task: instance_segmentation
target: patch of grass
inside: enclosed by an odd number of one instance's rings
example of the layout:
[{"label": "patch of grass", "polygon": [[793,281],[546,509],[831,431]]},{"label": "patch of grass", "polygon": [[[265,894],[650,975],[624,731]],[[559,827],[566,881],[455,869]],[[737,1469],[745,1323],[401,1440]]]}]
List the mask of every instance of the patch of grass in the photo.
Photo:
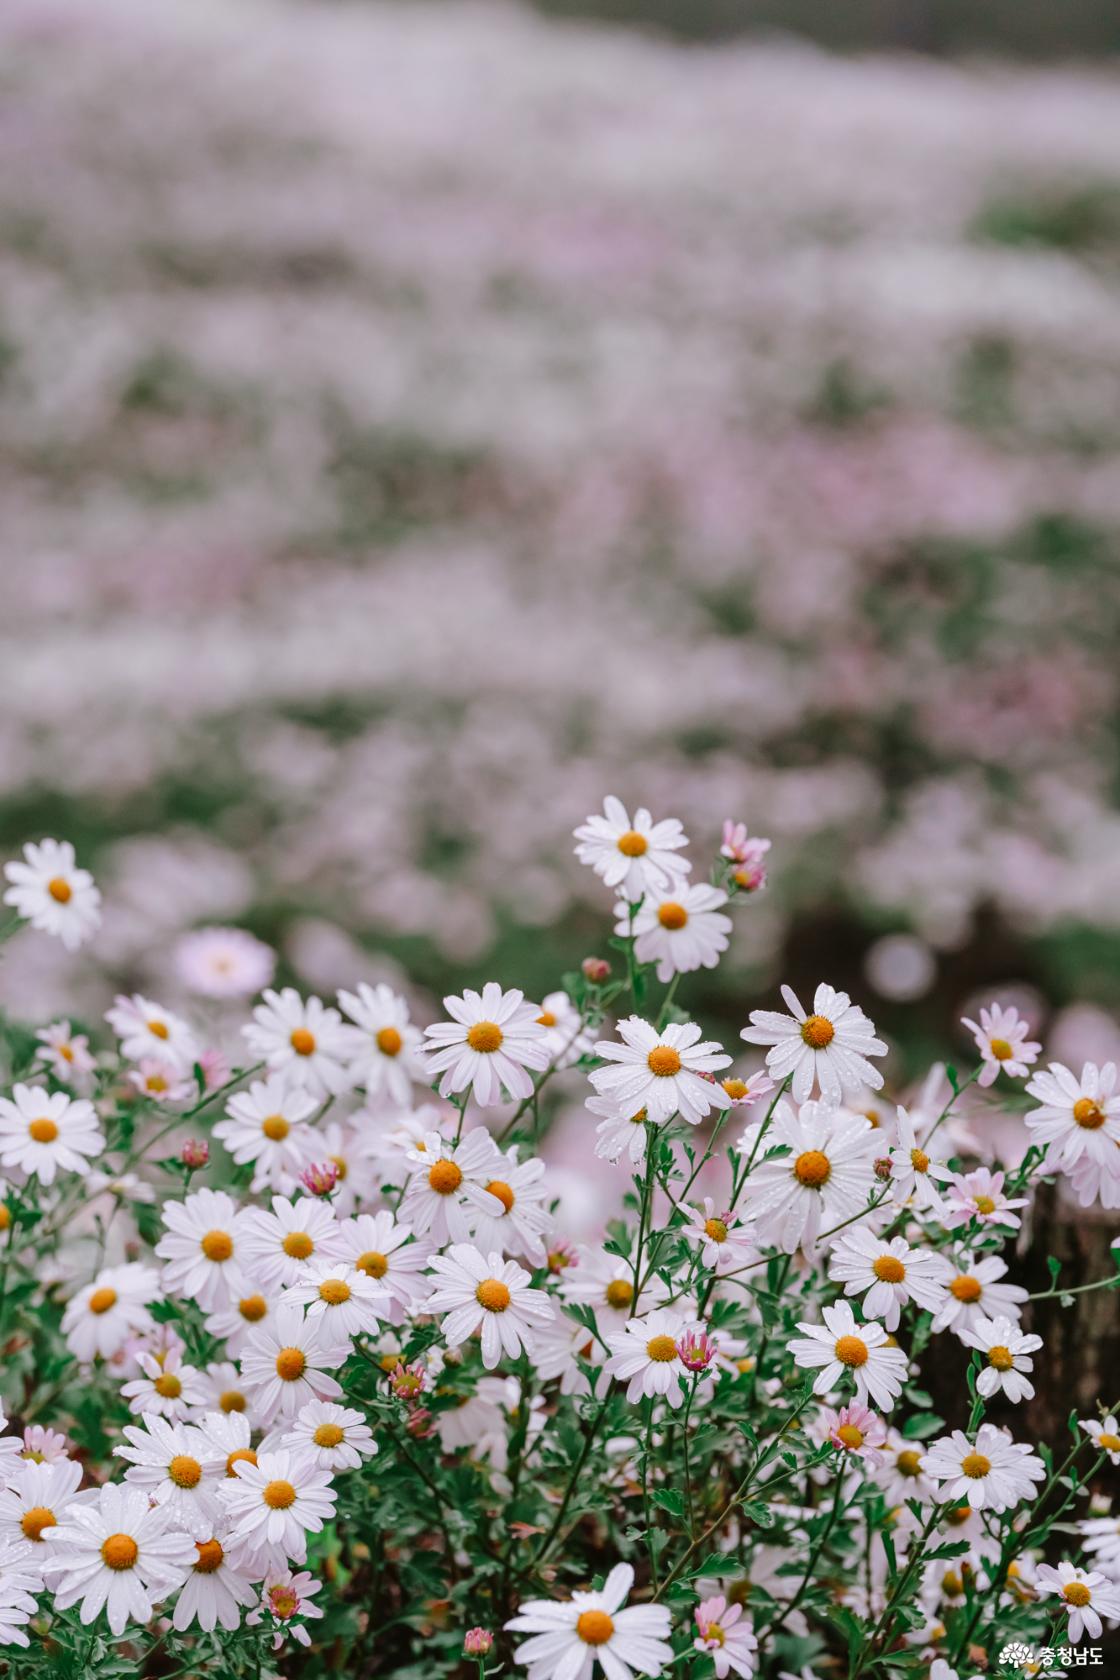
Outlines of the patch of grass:
[{"label": "patch of grass", "polygon": [[993,197],[975,217],[968,232],[974,240],[1018,248],[1036,246],[1081,254],[1120,247],[1120,182],[1100,181],[1047,191],[1013,190]]}]

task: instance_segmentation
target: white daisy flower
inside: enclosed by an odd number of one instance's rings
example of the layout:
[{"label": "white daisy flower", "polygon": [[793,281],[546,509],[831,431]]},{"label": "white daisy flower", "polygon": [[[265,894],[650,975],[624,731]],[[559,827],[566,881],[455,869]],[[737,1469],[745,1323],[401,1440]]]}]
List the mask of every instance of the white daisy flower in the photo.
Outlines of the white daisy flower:
[{"label": "white daisy flower", "polygon": [[[1102,1421],[1094,1420],[1080,1420],[1079,1426],[1091,1439],[1098,1450],[1107,1454],[1110,1463],[1115,1466],[1120,1463],[1120,1428],[1116,1416],[1110,1415]],[[1032,1338],[1040,1346],[1040,1338]]]},{"label": "white daisy flower", "polygon": [[248,1209],[245,1218],[242,1243],[246,1267],[266,1290],[295,1285],[301,1278],[308,1262],[339,1259],[338,1222],[330,1205],[311,1196],[301,1196],[296,1201],[273,1195],[270,1213],[260,1209]]},{"label": "white daisy flower", "polygon": [[886,1054],[888,1046],[875,1036],[874,1025],[859,1007],[852,1004],[847,994],[822,983],[816,988],[812,1013],[807,1015],[792,988],[783,985],[780,991],[792,1015],[763,1010],[751,1012],[751,1026],[743,1029],[740,1036],[748,1043],[771,1046],[766,1058],[768,1072],[778,1084],[792,1076],[791,1095],[795,1102],[803,1102],[810,1096],[815,1081],[825,1102],[838,1106],[845,1093],[856,1094],[863,1085],[879,1089],[884,1078],[867,1057]]},{"label": "white daisy flower", "polygon": [[267,1322],[276,1303],[263,1293],[250,1285],[248,1294],[226,1302],[216,1311],[209,1314],[204,1321],[206,1330],[214,1337],[225,1342],[230,1356],[237,1359],[255,1327]]},{"label": "white daisy flower", "polygon": [[645,1160],[647,1141],[647,1111],[643,1106],[631,1112],[621,1108],[613,1099],[601,1097],[591,1097],[584,1103],[588,1111],[602,1118],[596,1128],[595,1156],[615,1164],[625,1155],[634,1168],[640,1167]]},{"label": "white daisy flower", "polygon": [[104,1611],[112,1634],[119,1639],[130,1619],[141,1625],[151,1620],[155,1603],[169,1596],[183,1583],[196,1555],[193,1539],[176,1527],[170,1511],[150,1504],[146,1492],[120,1484],[108,1484],[97,1490],[96,1498],[85,1505],[71,1504],[59,1525],[47,1534],[52,1547],[52,1574],[55,1608],[62,1611],[80,1603],[80,1621],[87,1626]]},{"label": "white daisy flower", "polygon": [[95,932],[101,921],[101,895],[88,870],[77,867],[74,848],[70,842],[45,839],[38,843],[28,843],[23,849],[23,861],[9,861],[4,866],[4,874],[10,884],[2,899],[35,929],[58,937],[67,950],[75,950]]},{"label": "white daisy flower", "polygon": [[591,1680],[597,1665],[608,1680],[633,1680],[633,1674],[658,1675],[672,1659],[670,1611],[663,1605],[624,1606],[635,1576],[630,1564],[618,1564],[610,1571],[602,1589],[573,1593],[569,1601],[529,1600],[521,1604],[516,1615],[504,1625],[508,1631],[533,1635],[515,1649],[514,1661],[529,1668],[531,1680]]},{"label": "white daisy flower", "polygon": [[27,1648],[30,1642],[24,1629],[39,1608],[36,1596],[43,1588],[42,1576],[34,1569],[30,1546],[8,1544],[0,1548],[0,1646],[18,1645]]},{"label": "white daisy flower", "polygon": [[313,1401],[301,1408],[294,1421],[283,1435],[281,1444],[296,1453],[308,1456],[318,1467],[332,1472],[359,1467],[364,1457],[373,1456],[379,1449],[362,1412],[326,1401]]},{"label": "white daisy flower", "polygon": [[881,1320],[889,1333],[898,1329],[902,1306],[911,1301],[924,1310],[935,1312],[944,1304],[946,1294],[941,1259],[934,1254],[913,1248],[901,1237],[883,1238],[862,1226],[845,1231],[837,1240],[830,1256],[829,1275],[833,1281],[844,1283],[846,1296],[864,1295],[862,1309],[869,1317]]},{"label": "white daisy flower", "polygon": [[593,1039],[591,1033],[584,1028],[582,1014],[565,991],[551,992],[544,997],[536,1022],[545,1029],[549,1065],[562,1069],[575,1065],[582,1057],[593,1052]]},{"label": "white daisy flower", "polygon": [[[578,1263],[564,1272],[559,1291],[566,1302],[590,1306],[594,1310],[596,1323],[604,1338],[611,1331],[622,1331],[633,1314],[634,1294],[634,1269],[627,1257],[610,1254],[603,1248],[581,1245],[578,1250]],[[662,1279],[656,1275],[643,1280],[640,1305],[647,1310],[662,1304],[668,1295],[668,1290]]]},{"label": "white daisy flower", "polygon": [[391,1211],[383,1209],[375,1214],[360,1214],[339,1224],[338,1234],[341,1256],[386,1291],[386,1304],[382,1314],[390,1324],[399,1325],[415,1314],[430,1291],[430,1279],[425,1275],[435,1247],[431,1242],[410,1239],[413,1233],[409,1224],[396,1221]]},{"label": "white daisy flower", "polygon": [[1044,1594],[1056,1594],[1068,1612],[1068,1639],[1078,1642],[1085,1633],[1092,1641],[1100,1638],[1103,1630],[1102,1615],[1112,1624],[1120,1618],[1120,1585],[1098,1571],[1089,1572],[1064,1560],[1056,1567],[1040,1564],[1037,1571],[1037,1589]]},{"label": "white daisy flower", "polygon": [[[52,1463],[69,1456],[73,1445],[64,1434],[41,1425],[31,1424],[24,1429],[20,1457],[26,1461],[42,1463]],[[9,1479],[7,1471],[7,1442],[0,1436],[0,1482],[5,1482]],[[0,1413],[0,1430],[7,1426]]]},{"label": "white daisy flower", "polygon": [[254,1405],[267,1425],[278,1417],[289,1418],[314,1399],[337,1399],[343,1390],[329,1373],[339,1365],[338,1348],[326,1331],[321,1319],[308,1321],[299,1306],[281,1302],[268,1322],[255,1328],[241,1353],[242,1378]]},{"label": "white daisy flower", "polygon": [[226,1192],[203,1189],[189,1195],[181,1202],[166,1202],[161,1213],[167,1230],[156,1245],[155,1255],[165,1262],[162,1275],[164,1288],[173,1295],[196,1302],[205,1312],[213,1312],[250,1293],[241,1244],[248,1230],[249,1210],[241,1210]]},{"label": "white daisy flower", "polygon": [[480,1330],[482,1358],[487,1369],[494,1369],[503,1353],[513,1360],[525,1349],[531,1356],[533,1325],[554,1318],[554,1305],[544,1291],[533,1288],[530,1273],[495,1251],[485,1255],[470,1244],[454,1244],[446,1256],[434,1255],[429,1265],[439,1280],[425,1308],[429,1312],[446,1314],[441,1328],[448,1347],[456,1347]]},{"label": "white daisy flower", "polygon": [[813,1385],[813,1392],[821,1396],[834,1388],[845,1372],[854,1379],[859,1398],[866,1403],[869,1396],[883,1410],[891,1410],[907,1376],[907,1356],[896,1346],[888,1345],[888,1337],[881,1324],[874,1322],[857,1323],[848,1302],[842,1301],[823,1309],[824,1326],[799,1321],[798,1327],[805,1336],[791,1340],[789,1348],[798,1367],[821,1370]]},{"label": "white daisy flower", "polygon": [[173,1106],[187,1102],[197,1095],[195,1079],[164,1057],[143,1057],[135,1068],[128,1070],[127,1080],[142,1096],[163,1106]]},{"label": "white daisy flower", "polygon": [[297,1573],[285,1568],[269,1571],[262,1585],[257,1606],[246,1619],[248,1625],[258,1625],[266,1615],[271,1617],[274,1630],[272,1644],[274,1652],[282,1647],[287,1635],[306,1648],[311,1642],[310,1634],[299,1618],[314,1619],[323,1617],[323,1609],[310,1601],[321,1589],[322,1583],[305,1571]]},{"label": "white daisy flower", "polygon": [[615,796],[606,796],[603,816],[593,814],[573,832],[578,843],[574,852],[580,862],[590,866],[609,889],[616,890],[631,903],[640,901],[648,892],[665,891],[692,871],[690,861],[677,855],[689,842],[678,819],[672,818],[654,823],[648,809],[638,808],[632,822],[624,805]]},{"label": "white daisy flower", "polygon": [[67,1507],[78,1497],[88,1501],[89,1495],[81,1496],[77,1492],[84,1475],[81,1465],[67,1457],[49,1463],[23,1460],[10,1476],[0,1495],[0,1548],[27,1543],[32,1561],[37,1554],[45,1558],[49,1553],[49,1546],[43,1533],[60,1522]]},{"label": "white daisy flower", "polygon": [[681,879],[662,891],[648,893],[632,920],[626,900],[621,902],[614,932],[620,937],[635,936],[634,952],[639,963],[657,963],[657,977],[665,983],[676,974],[717,967],[721,953],[727,949],[733,924],[731,918],[719,911],[727,901],[727,892],[706,883],[689,884]]},{"label": "white daisy flower", "polygon": [[727,1075],[720,1081],[729,1098],[733,1107],[752,1107],[764,1097],[771,1095],[776,1088],[773,1080],[763,1067],[745,1075]]},{"label": "white daisy flower", "polygon": [[356,1026],[357,1034],[351,1067],[352,1080],[372,1098],[382,1097],[403,1109],[410,1105],[413,1084],[427,1083],[420,1049],[421,1033],[411,1024],[409,1007],[405,999],[386,984],[371,985],[362,982],[356,992],[340,991],[337,999],[343,1012]]},{"label": "white daisy flower", "polygon": [[803,1103],[799,1111],[783,1100],[777,1103],[765,1141],[767,1152],[783,1146],[789,1153],[775,1157],[767,1155],[752,1169],[747,1209],[763,1243],[771,1243],[792,1254],[800,1247],[811,1253],[822,1233],[858,1215],[865,1208],[876,1185],[873,1165],[877,1147],[875,1133],[863,1117],[813,1101]]},{"label": "white daisy flower", "polygon": [[161,1356],[146,1352],[139,1352],[136,1359],[142,1375],[122,1386],[121,1395],[127,1399],[131,1413],[152,1415],[174,1421],[181,1421],[206,1402],[206,1388],[199,1371],[184,1363],[181,1351],[176,1348]]},{"label": "white daisy flower", "polygon": [[604,1040],[596,1044],[595,1053],[613,1065],[595,1070],[589,1075],[596,1092],[633,1113],[645,1107],[649,1121],[659,1125],[677,1113],[690,1124],[697,1124],[712,1110],[730,1107],[730,1099],[720,1084],[703,1077],[727,1066],[731,1060],[714,1040],[701,1042],[701,1028],[693,1023],[670,1024],[660,1032],[635,1014],[616,1025],[622,1044]]},{"label": "white daisy flower", "polygon": [[129,1337],[147,1331],[153,1322],[148,1306],[160,1297],[160,1280],[157,1272],[143,1264],[131,1263],[103,1269],[67,1303],[62,1320],[62,1330],[71,1353],[83,1365],[90,1365],[95,1358],[110,1360],[119,1352]]},{"label": "white daisy flower", "polygon": [[235,1475],[235,1465],[242,1461],[257,1463],[257,1454],[251,1445],[253,1431],[247,1414],[239,1412],[208,1411],[199,1418],[197,1426],[213,1451],[224,1465],[226,1477]]},{"label": "white daisy flower", "polygon": [[205,1397],[202,1404],[207,1410],[215,1410],[225,1413],[233,1412],[250,1414],[252,1410],[237,1365],[230,1361],[219,1361],[207,1365],[199,1372],[205,1391]]},{"label": "white daisy flower", "polygon": [[283,1076],[275,1075],[229,1097],[225,1118],[213,1127],[213,1136],[221,1142],[238,1165],[254,1163],[254,1173],[250,1188],[254,1193],[268,1187],[289,1196],[295,1190],[301,1171],[316,1157],[317,1135],[305,1123],[315,1114],[318,1104],[307,1090]]},{"label": "white daisy flower", "polygon": [[41,1048],[36,1051],[35,1066],[47,1070],[59,1082],[73,1085],[82,1090],[88,1089],[91,1075],[96,1067],[96,1058],[89,1052],[87,1035],[75,1034],[68,1020],[61,1020],[35,1032]]},{"label": "white daisy flower", "polygon": [[193,930],[181,936],[174,946],[173,959],[179,979],[187,989],[201,996],[221,1000],[253,997],[271,981],[277,956],[270,948],[245,930],[234,927],[211,926]]},{"label": "white daisy flower", "polygon": [[216,1533],[195,1541],[196,1558],[177,1599],[173,1616],[173,1625],[177,1632],[184,1632],[196,1623],[202,1631],[211,1632],[218,1625],[230,1632],[240,1625],[242,1607],[256,1604],[258,1595],[250,1575],[227,1553],[224,1542],[229,1542],[229,1521],[223,1516]]},{"label": "white daisy flower", "polygon": [[759,1255],[751,1232],[732,1214],[726,1211],[717,1212],[715,1203],[711,1197],[704,1197],[702,1209],[682,1204],[679,1210],[687,1221],[681,1233],[687,1241],[699,1247],[703,1264],[719,1273],[736,1270]]},{"label": "white daisy flower", "polygon": [[112,1008],[106,1012],[105,1019],[121,1043],[121,1054],[134,1062],[148,1057],[170,1062],[182,1073],[190,1073],[198,1060],[200,1048],[193,1031],[183,1019],[140,994],[118,995]]},{"label": "white daisy flower", "polygon": [[457,1144],[450,1143],[434,1132],[428,1134],[408,1154],[408,1160],[420,1169],[412,1172],[400,1208],[400,1218],[420,1236],[428,1236],[439,1248],[450,1242],[463,1242],[469,1240],[475,1211],[466,1198],[465,1183],[490,1183],[502,1158],[489,1132],[480,1127],[465,1133]]},{"label": "white daisy flower", "polygon": [[876,1477],[888,1506],[903,1505],[910,1498],[924,1504],[932,1502],[935,1496],[935,1485],[924,1473],[921,1462],[923,1449],[920,1441],[907,1439],[892,1427],[888,1433],[882,1464]]},{"label": "white daisy flower", "polygon": [[535,1158],[518,1165],[515,1152],[500,1157],[495,1164],[493,1176],[484,1183],[466,1183],[464,1193],[473,1211],[473,1244],[484,1253],[494,1250],[510,1255],[523,1255],[539,1265],[546,1261],[546,1249],[543,1238],[553,1227],[553,1219],[545,1203],[551,1193],[545,1183],[545,1162]]},{"label": "white daisy flower", "polygon": [[967,1260],[963,1271],[942,1255],[942,1277],[948,1292],[943,1305],[934,1317],[932,1328],[936,1333],[951,1327],[959,1337],[965,1328],[974,1328],[981,1319],[1005,1317],[1017,1323],[1021,1317],[1022,1304],[1028,1299],[1028,1292],[1019,1286],[999,1282],[1008,1270],[1006,1263],[995,1255],[978,1260]]},{"label": "white daisy flower", "polygon": [[580,1359],[596,1366],[600,1366],[607,1354],[585,1325],[561,1311],[552,1321],[536,1328],[534,1338],[534,1364],[542,1384],[558,1380],[561,1395],[587,1395],[590,1391],[590,1383],[580,1364]]},{"label": "white daisy flower", "polygon": [[262,1003],[254,1008],[252,1021],[241,1029],[255,1060],[264,1060],[271,1071],[284,1074],[290,1081],[307,1089],[319,1102],[350,1087],[349,1061],[361,1041],[355,1029],[344,1024],[338,1011],[323,1004],[319,997],[311,996],[304,1000],[293,987],[285,987],[280,991],[265,989]]},{"label": "white daisy flower", "polygon": [[1093,1557],[1114,1577],[1120,1563],[1120,1516],[1084,1518],[1075,1525],[1082,1541],[1082,1549]]},{"label": "white daisy flower", "polygon": [[15,1083],[11,1099],[0,1097],[0,1165],[36,1176],[44,1186],[52,1184],[58,1172],[85,1172],[89,1157],[97,1155],[106,1146],[93,1105],[87,1099],[73,1098],[61,1092],[50,1093],[44,1088]]},{"label": "white daisy flower", "polygon": [[243,1459],[234,1465],[234,1477],[223,1480],[219,1490],[230,1520],[230,1546],[244,1548],[257,1566],[284,1567],[289,1559],[300,1564],[306,1561],[307,1533],[320,1533],[325,1523],[333,1519],[337,1495],[331,1486],[331,1473],[312,1462],[308,1456],[283,1448],[260,1453],[255,1464]]},{"label": "white daisy flower", "polygon": [[1084,1065],[1079,1079],[1064,1065],[1056,1062],[1034,1075],[1025,1088],[1042,1105],[1024,1115],[1033,1143],[1048,1146],[1043,1170],[1069,1170],[1085,1157],[1115,1170],[1120,1134],[1120,1095],[1117,1091],[1117,1069],[1114,1063]]},{"label": "white daisy flower", "polygon": [[151,1415],[145,1418],[144,1427],[124,1426],[125,1444],[114,1447],[114,1454],[129,1463],[124,1480],[145,1490],[156,1504],[168,1507],[179,1525],[197,1539],[210,1536],[221,1513],[216,1488],[225,1471],[225,1460],[199,1428]]},{"label": "white daisy flower", "polygon": [[539,1023],[540,1005],[526,1002],[520,989],[504,992],[496,982],[487,982],[481,994],[469,989],[461,996],[445,996],[444,1007],[454,1019],[425,1028],[428,1074],[443,1073],[438,1092],[446,1099],[470,1089],[481,1108],[500,1104],[503,1089],[513,1101],[531,1097],[534,1087],[529,1069],[543,1072],[549,1065],[547,1030]]},{"label": "white daisy flower", "polygon": [[1041,1049],[1041,1043],[1027,1039],[1030,1028],[1017,1009],[993,1003],[990,1007],[980,1008],[980,1024],[968,1018],[962,1018],[962,1024],[972,1032],[983,1063],[978,1083],[982,1088],[991,1085],[1002,1071],[1015,1078],[1024,1077]]},{"label": "white daisy flower", "polygon": [[898,1206],[912,1205],[919,1211],[929,1211],[942,1218],[945,1211],[939,1187],[952,1181],[954,1174],[945,1161],[931,1147],[927,1149],[919,1144],[915,1128],[906,1109],[898,1107],[896,1111],[897,1144],[890,1149],[892,1195]]},{"label": "white daisy flower", "polygon": [[679,1356],[678,1340],[688,1321],[687,1314],[660,1306],[643,1318],[630,1318],[621,1331],[607,1334],[605,1339],[610,1352],[604,1366],[607,1374],[627,1384],[627,1399],[633,1405],[644,1397],[665,1399],[674,1411],[682,1405],[689,1375]]},{"label": "white daisy flower", "polygon": [[1042,1462],[1028,1446],[1014,1443],[1007,1431],[985,1422],[977,1432],[975,1443],[971,1443],[962,1431],[956,1430],[931,1442],[922,1455],[922,1471],[939,1485],[938,1499],[966,1502],[974,1510],[984,1509],[999,1513],[1034,1497],[1034,1484],[1044,1480],[1046,1473]]},{"label": "white daisy flower", "polygon": [[1037,1335],[1021,1333],[1018,1322],[1005,1317],[993,1319],[982,1316],[958,1330],[959,1339],[966,1345],[980,1351],[986,1356],[986,1363],[977,1380],[977,1392],[987,1399],[1001,1390],[1012,1403],[1032,1398],[1035,1392],[1033,1385],[1023,1373],[1033,1370],[1033,1360],[1028,1356],[1043,1346],[1042,1338]]},{"label": "white daisy flower", "polygon": [[299,1281],[284,1291],[282,1301],[306,1307],[309,1320],[320,1320],[326,1334],[339,1348],[348,1347],[352,1338],[365,1333],[375,1333],[388,1306],[387,1295],[381,1284],[348,1261],[325,1258],[306,1261],[301,1267]]}]

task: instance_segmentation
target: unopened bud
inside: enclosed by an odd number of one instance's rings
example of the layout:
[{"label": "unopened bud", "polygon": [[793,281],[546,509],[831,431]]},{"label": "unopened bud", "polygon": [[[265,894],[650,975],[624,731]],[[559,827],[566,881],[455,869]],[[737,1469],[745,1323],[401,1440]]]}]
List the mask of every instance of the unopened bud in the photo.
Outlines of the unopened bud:
[{"label": "unopened bud", "polygon": [[424,1439],[431,1435],[434,1429],[434,1421],[431,1413],[426,1407],[416,1406],[410,1412],[405,1423],[406,1433],[411,1437],[417,1439]]},{"label": "unopened bud", "polygon": [[338,1165],[333,1160],[309,1164],[299,1175],[300,1181],[310,1194],[322,1198],[330,1197],[336,1187],[340,1177]]},{"label": "unopened bud", "polygon": [[877,1178],[882,1181],[889,1181],[892,1175],[892,1163],[889,1157],[881,1157],[874,1160],[874,1171]]},{"label": "unopened bud", "polygon": [[608,960],[595,956],[589,956],[582,960],[581,968],[584,977],[590,984],[601,985],[611,976],[611,966]]},{"label": "unopened bud", "polygon": [[183,1165],[192,1171],[202,1169],[209,1163],[209,1143],[204,1139],[190,1138],[183,1143],[180,1153],[180,1159]]},{"label": "unopened bud", "polygon": [[573,1244],[562,1238],[556,1240],[549,1249],[547,1255],[547,1266],[550,1273],[558,1274],[570,1268],[578,1266],[578,1254]]},{"label": "unopened bud", "polygon": [[464,1640],[463,1652],[465,1656],[486,1657],[492,1650],[494,1641],[492,1633],[488,1630],[481,1627],[475,1627],[467,1631]]}]

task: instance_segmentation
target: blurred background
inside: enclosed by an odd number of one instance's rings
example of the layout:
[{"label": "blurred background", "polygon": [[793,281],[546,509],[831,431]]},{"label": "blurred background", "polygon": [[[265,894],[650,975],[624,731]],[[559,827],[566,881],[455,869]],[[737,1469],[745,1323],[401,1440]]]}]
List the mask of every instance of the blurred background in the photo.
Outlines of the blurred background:
[{"label": "blurred background", "polygon": [[8,0],[0,12],[0,479],[4,502],[0,842],[71,836],[107,894],[105,934],[77,963],[35,935],[14,940],[0,972],[0,1003],[21,1016],[96,1015],[121,984],[174,995],[174,938],[198,923],[241,923],[281,952],[281,976],[324,991],[372,972],[409,976],[431,995],[491,975],[540,995],[606,935],[607,897],[571,856],[571,829],[610,792],[685,820],[701,875],[727,814],[774,838],[770,888],[745,913],[728,960],[692,987],[690,1002],[729,1035],[781,978],[848,985],[893,1040],[897,1080],[964,1046],[957,1015],[991,991],[1026,1007],[1054,1053],[1113,1055],[1120,990],[1116,531],[1120,518],[1120,70],[1120,21],[1102,4],[1047,6],[859,1],[823,23],[800,0],[552,0],[545,10],[441,0]]}]

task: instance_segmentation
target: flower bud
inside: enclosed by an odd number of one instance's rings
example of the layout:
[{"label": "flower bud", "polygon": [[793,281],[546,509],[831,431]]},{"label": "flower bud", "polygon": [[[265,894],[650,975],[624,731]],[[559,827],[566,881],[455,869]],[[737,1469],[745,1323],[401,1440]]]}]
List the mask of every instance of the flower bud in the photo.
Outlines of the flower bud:
[{"label": "flower bud", "polygon": [[405,1422],[406,1434],[415,1439],[425,1439],[434,1432],[434,1420],[431,1413],[426,1407],[416,1406],[410,1412]]},{"label": "flower bud", "polygon": [[547,1254],[547,1266],[550,1273],[559,1274],[572,1267],[578,1266],[578,1254],[573,1244],[566,1239],[558,1238],[550,1247]]},{"label": "flower bud", "polygon": [[608,960],[595,956],[589,956],[582,960],[581,968],[584,977],[590,984],[601,985],[611,976],[611,966]]},{"label": "flower bud", "polygon": [[299,1175],[301,1184],[314,1196],[326,1198],[332,1194],[339,1180],[339,1168],[333,1160],[309,1164]]},{"label": "flower bud", "polygon": [[192,1171],[202,1169],[209,1163],[209,1142],[204,1139],[190,1138],[183,1143],[180,1153],[180,1159],[183,1165]]},{"label": "flower bud", "polygon": [[881,1181],[885,1182],[890,1180],[892,1173],[892,1163],[889,1157],[881,1157],[874,1160],[873,1169],[876,1177]]},{"label": "flower bud", "polygon": [[481,1627],[474,1627],[466,1633],[463,1646],[464,1656],[485,1657],[492,1651],[494,1641],[492,1633],[488,1630]]},{"label": "flower bud", "polygon": [[715,1357],[717,1346],[702,1326],[694,1326],[683,1332],[677,1343],[678,1356],[687,1369],[695,1373],[707,1369]]}]

